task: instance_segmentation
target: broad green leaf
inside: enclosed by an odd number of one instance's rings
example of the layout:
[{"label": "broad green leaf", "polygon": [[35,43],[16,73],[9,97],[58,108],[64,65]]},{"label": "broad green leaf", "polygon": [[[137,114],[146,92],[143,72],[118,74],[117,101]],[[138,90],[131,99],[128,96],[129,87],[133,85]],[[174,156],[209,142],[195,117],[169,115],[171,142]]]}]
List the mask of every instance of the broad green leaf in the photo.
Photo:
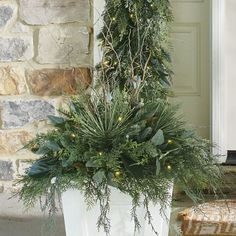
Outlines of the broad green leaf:
[{"label": "broad green leaf", "polygon": [[51,122],[53,125],[59,125],[64,123],[65,121],[66,120],[62,117],[55,116],[51,115],[49,115],[48,118]]},{"label": "broad green leaf", "polygon": [[93,180],[99,183],[103,183],[101,182],[106,178],[105,173],[103,170],[100,170],[93,176]]},{"label": "broad green leaf", "polygon": [[163,144],[165,140],[164,139],[164,135],[162,130],[160,129],[159,129],[156,134],[152,137],[151,142],[155,145],[162,145]]},{"label": "broad green leaf", "polygon": [[51,171],[57,169],[59,163],[58,159],[54,158],[47,157],[43,157],[38,160],[35,161],[30,168],[27,173],[30,177],[40,177],[48,175]]},{"label": "broad green leaf", "polygon": [[118,185],[114,180],[113,182],[114,176],[114,174],[110,172],[108,174],[108,184],[113,187],[118,187]]},{"label": "broad green leaf", "polygon": [[61,149],[59,145],[55,142],[51,141],[47,142],[45,145],[49,150],[54,151],[55,151],[55,152],[60,150]]},{"label": "broad green leaf", "polygon": [[96,161],[90,160],[86,162],[86,167],[91,168],[95,168],[99,167],[97,163],[94,162]]}]

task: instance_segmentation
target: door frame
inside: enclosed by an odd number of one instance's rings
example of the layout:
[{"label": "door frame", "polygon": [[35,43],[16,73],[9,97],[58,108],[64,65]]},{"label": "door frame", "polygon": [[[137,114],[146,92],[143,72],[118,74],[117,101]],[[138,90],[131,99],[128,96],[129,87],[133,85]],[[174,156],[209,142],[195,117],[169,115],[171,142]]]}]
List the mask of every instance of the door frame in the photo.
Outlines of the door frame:
[{"label": "door frame", "polygon": [[211,18],[210,22],[211,26],[211,74],[211,138],[212,142],[217,145],[213,149],[213,154],[219,155],[219,162],[225,162],[227,154],[227,147],[226,124],[226,118],[225,101],[226,89],[224,75],[224,57],[223,50],[224,40],[223,36],[224,34],[223,30],[224,18],[224,0],[211,0],[210,6],[211,12],[210,14]]}]

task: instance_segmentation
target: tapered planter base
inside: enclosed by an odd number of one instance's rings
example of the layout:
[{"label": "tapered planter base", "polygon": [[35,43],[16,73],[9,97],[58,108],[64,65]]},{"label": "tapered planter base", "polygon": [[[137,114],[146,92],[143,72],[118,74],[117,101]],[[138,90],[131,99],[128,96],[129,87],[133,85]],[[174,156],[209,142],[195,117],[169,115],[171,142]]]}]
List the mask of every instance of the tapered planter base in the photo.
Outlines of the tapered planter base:
[{"label": "tapered planter base", "polygon": [[[86,205],[84,201],[84,197],[80,191],[71,189],[62,194],[62,202],[63,206],[64,216],[66,231],[66,236],[106,236],[102,228],[98,233],[97,226],[97,221],[100,211],[99,205],[94,206],[92,209],[88,210]],[[111,206],[109,217],[111,220],[111,227],[110,236],[156,236],[156,234],[152,231],[151,227],[145,219],[145,211],[143,207],[139,207],[137,213],[142,227],[139,232],[134,233],[134,224],[131,218],[131,214],[132,202],[130,197],[122,193],[118,190],[114,188],[111,193],[111,201],[110,208]],[[150,209],[153,219],[153,223],[158,232],[158,236],[168,236],[169,227],[170,207],[166,209],[164,218],[160,213],[160,205],[150,205]]]}]

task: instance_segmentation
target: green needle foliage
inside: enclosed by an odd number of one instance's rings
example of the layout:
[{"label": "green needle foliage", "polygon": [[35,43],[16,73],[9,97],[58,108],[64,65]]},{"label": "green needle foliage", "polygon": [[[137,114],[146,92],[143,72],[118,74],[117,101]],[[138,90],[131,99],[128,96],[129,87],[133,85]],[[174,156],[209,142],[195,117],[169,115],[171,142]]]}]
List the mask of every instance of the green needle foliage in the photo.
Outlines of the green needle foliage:
[{"label": "green needle foliage", "polygon": [[141,91],[144,93],[150,93],[151,88],[152,94],[159,97],[165,97],[168,92],[167,88],[171,83],[171,73],[170,65],[171,59],[168,51],[169,45],[168,39],[169,25],[172,21],[172,14],[169,0],[116,0],[112,1],[106,0],[106,10],[104,16],[104,26],[101,32],[98,36],[99,40],[104,52],[103,60],[98,67],[102,73],[102,78],[111,83],[115,82],[119,84],[121,88],[128,87],[132,90],[141,80],[145,80],[146,88]]},{"label": "green needle foliage", "polygon": [[54,215],[58,209],[55,203],[55,197],[70,188],[79,189],[84,195],[86,203],[90,206],[98,203],[101,209],[97,227],[103,227],[105,234],[109,235],[111,225],[108,215],[110,207],[110,196],[112,188],[116,188],[126,194],[131,196],[133,206],[130,212],[135,223],[135,231],[141,227],[136,211],[138,206],[143,205],[146,210],[146,218],[156,235],[158,230],[152,225],[152,218],[149,208],[150,202],[161,204],[163,209],[170,204],[169,190],[174,183],[178,183],[185,192],[195,202],[201,202],[204,198],[203,194],[206,189],[216,192],[221,181],[221,172],[211,151],[211,146],[210,142],[197,136],[194,131],[186,129],[186,124],[177,114],[178,107],[171,105],[166,98],[171,80],[170,59],[167,49],[168,42],[167,35],[172,16],[169,1],[165,0],[115,0],[106,2],[106,9],[104,13],[104,27],[99,36],[104,53],[102,61],[98,66],[98,73],[97,86],[90,96],[83,95],[72,98],[67,111],[61,111],[61,117],[52,116],[48,117],[55,128],[45,134],[40,134],[25,147],[39,155],[39,159],[34,162],[20,181],[22,188],[19,194],[26,206],[31,207],[40,199],[44,210],[49,208],[49,214]]}]

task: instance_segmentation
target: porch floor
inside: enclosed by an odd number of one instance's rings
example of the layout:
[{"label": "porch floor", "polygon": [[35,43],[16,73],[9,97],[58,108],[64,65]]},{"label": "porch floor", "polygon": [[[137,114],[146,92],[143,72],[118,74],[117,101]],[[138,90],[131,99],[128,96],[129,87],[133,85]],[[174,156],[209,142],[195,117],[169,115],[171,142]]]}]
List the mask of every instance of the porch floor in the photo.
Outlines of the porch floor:
[{"label": "porch floor", "polygon": [[65,236],[64,222],[61,214],[55,220],[55,231],[53,235],[48,233],[53,230],[47,222],[47,217],[42,215],[41,211],[39,206],[36,207],[28,212],[26,212],[21,202],[19,202],[16,198],[10,199],[11,194],[1,193],[0,196],[0,236],[55,236]]}]

